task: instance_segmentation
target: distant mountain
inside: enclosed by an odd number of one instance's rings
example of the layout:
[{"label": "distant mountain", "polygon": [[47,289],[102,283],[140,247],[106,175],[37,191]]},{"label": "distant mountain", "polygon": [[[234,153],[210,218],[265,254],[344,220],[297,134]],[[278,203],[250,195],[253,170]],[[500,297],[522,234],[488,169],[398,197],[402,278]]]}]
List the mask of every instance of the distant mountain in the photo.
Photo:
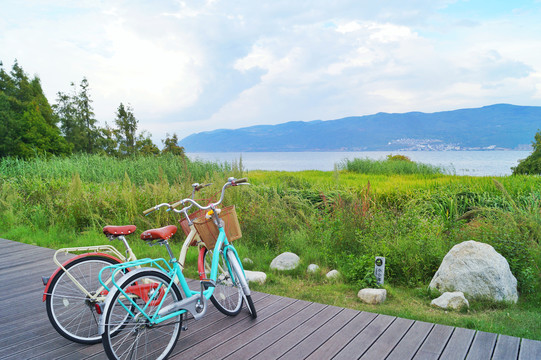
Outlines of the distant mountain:
[{"label": "distant mountain", "polygon": [[[520,106],[505,104],[498,104],[477,108],[431,113],[413,112],[398,114],[382,113],[324,121],[318,120],[307,122],[297,121],[274,125],[259,125],[232,130],[224,129],[192,134],[179,142],[189,152],[199,152],[220,151],[224,152],[299,151],[345,151],[450,150],[470,150],[529,149],[535,134],[541,127],[541,106]],[[209,144],[219,144],[217,148]]]}]

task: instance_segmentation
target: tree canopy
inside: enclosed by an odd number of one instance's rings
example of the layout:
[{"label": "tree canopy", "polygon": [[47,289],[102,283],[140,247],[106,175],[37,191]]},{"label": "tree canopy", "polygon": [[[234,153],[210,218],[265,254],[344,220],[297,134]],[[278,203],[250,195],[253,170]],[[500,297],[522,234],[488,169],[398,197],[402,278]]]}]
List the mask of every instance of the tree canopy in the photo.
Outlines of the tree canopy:
[{"label": "tree canopy", "polygon": [[40,79],[36,76],[31,80],[15,60],[10,74],[5,71],[1,62],[0,65],[0,157],[9,156],[28,158],[38,155],[66,155],[71,153],[73,147],[62,137],[57,125],[57,119],[41,87]]},{"label": "tree canopy", "polygon": [[522,174],[541,175],[541,131],[538,131],[533,138],[536,140],[532,142],[533,152],[526,159],[520,160],[518,165],[512,169],[514,175],[518,174]]}]

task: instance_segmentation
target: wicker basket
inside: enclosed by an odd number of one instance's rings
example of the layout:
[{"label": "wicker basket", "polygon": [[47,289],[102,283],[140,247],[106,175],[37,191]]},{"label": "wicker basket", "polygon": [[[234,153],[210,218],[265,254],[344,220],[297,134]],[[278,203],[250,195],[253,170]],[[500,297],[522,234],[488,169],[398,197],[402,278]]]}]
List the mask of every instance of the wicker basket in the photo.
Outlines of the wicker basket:
[{"label": "wicker basket", "polygon": [[[201,239],[205,244],[206,247],[210,249],[214,248],[219,234],[219,231],[212,219],[207,219],[203,216],[194,220],[194,225]],[[225,222],[224,228],[228,241],[231,242],[242,237],[242,234],[236,213],[235,206],[233,205],[221,209],[220,218]]]}]

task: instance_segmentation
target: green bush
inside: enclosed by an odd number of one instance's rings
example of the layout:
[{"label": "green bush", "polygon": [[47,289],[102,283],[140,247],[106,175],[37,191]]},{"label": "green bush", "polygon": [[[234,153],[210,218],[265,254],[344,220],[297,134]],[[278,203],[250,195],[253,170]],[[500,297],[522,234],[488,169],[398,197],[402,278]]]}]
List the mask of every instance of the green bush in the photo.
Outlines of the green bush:
[{"label": "green bush", "polygon": [[363,159],[356,158],[352,160],[345,160],[340,166],[341,169],[364,174],[386,174],[384,175],[399,174],[403,175],[408,174],[429,175],[444,174],[446,169],[432,165],[407,161],[405,156],[396,155],[392,156],[386,160],[372,160],[367,158]]}]

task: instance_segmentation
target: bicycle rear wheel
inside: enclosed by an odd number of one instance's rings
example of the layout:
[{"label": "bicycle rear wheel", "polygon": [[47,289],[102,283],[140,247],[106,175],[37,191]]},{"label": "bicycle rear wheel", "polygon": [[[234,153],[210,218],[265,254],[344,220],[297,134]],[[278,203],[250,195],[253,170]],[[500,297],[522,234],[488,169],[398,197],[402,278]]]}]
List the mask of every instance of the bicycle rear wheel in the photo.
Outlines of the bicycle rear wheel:
[{"label": "bicycle rear wheel", "polygon": [[64,337],[72,341],[84,344],[93,344],[101,342],[101,337],[98,332],[98,322],[99,316],[96,312],[95,304],[97,300],[88,296],[80,289],[75,284],[66,273],[67,270],[90,294],[94,295],[101,286],[98,277],[100,271],[103,267],[121,263],[115,259],[101,255],[89,255],[74,260],[64,266],[66,270],[59,271],[51,281],[46,299],[46,308],[48,317],[55,330]]},{"label": "bicycle rear wheel", "polygon": [[231,269],[233,273],[234,281],[241,287],[244,298],[246,300],[247,306],[253,319],[257,318],[257,313],[253,301],[251,297],[251,293],[246,278],[239,261],[235,253],[231,250],[227,252],[227,258],[229,262]]},{"label": "bicycle rear wheel", "polygon": [[[220,252],[219,258],[218,271],[215,289],[210,299],[211,301],[218,310],[224,314],[230,316],[235,316],[241,311],[243,299],[241,290],[238,282],[233,282],[222,252]],[[203,247],[200,251],[204,253],[204,259],[205,275],[207,279],[210,279],[210,275],[213,253],[213,251]]]},{"label": "bicycle rear wheel", "polygon": [[[151,324],[147,317],[132,305],[131,301],[115,288],[107,300],[103,316],[104,331],[102,337],[104,348],[109,359],[166,359],[172,351],[179,337],[182,324],[182,316],[178,315],[158,324]],[[177,285],[173,283],[169,292],[165,296],[165,291],[171,282],[171,278],[161,271],[149,269],[135,272],[131,275],[129,274],[121,280],[120,288],[126,292],[150,318],[160,309],[183,299]],[[131,307],[132,316],[127,317],[126,307]]]}]

